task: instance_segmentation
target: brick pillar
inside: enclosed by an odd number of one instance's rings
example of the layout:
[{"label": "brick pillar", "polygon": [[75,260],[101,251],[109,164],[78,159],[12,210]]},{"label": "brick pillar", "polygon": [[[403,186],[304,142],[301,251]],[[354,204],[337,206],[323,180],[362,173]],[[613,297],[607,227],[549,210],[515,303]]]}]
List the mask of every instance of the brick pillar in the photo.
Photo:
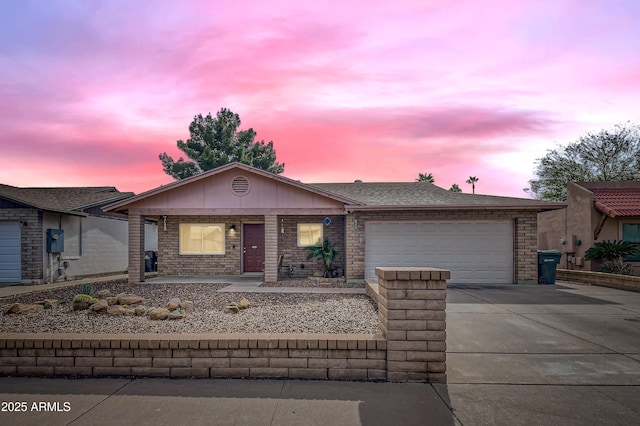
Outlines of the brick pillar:
[{"label": "brick pillar", "polygon": [[276,282],[278,278],[278,271],[277,267],[278,259],[278,230],[277,215],[265,215],[265,252],[264,275],[264,282]]},{"label": "brick pillar", "polygon": [[145,266],[144,257],[144,242],[145,238],[144,225],[145,221],[143,215],[132,214],[130,211],[128,220],[129,228],[129,264],[128,269],[129,283],[139,283],[145,281],[145,275],[144,270]]},{"label": "brick pillar", "polygon": [[446,383],[446,280],[450,278],[450,271],[433,268],[381,267],[375,269],[378,277],[379,291],[378,307],[380,328],[387,339],[387,380],[393,382],[431,382]]}]

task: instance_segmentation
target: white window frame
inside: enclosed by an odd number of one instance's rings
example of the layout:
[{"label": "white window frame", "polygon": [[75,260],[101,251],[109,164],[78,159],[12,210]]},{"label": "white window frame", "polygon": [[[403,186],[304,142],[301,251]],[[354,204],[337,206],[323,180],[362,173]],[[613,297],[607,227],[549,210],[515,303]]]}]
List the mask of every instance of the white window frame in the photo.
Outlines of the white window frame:
[{"label": "white window frame", "polygon": [[[322,223],[297,223],[297,247],[310,247],[322,243],[323,239],[323,229],[324,227]],[[306,231],[302,230],[301,231],[301,227],[310,227],[315,226],[319,227],[320,233],[319,241],[314,242],[309,244],[301,244],[301,234]],[[308,230],[305,232],[309,232]],[[306,237],[309,238],[309,236]]]},{"label": "white window frame", "polygon": [[[181,223],[179,227],[179,255],[225,255],[226,252],[225,247],[226,240],[225,235],[225,223]],[[213,251],[209,252],[201,251],[199,252],[183,251],[183,228],[187,226],[214,227],[220,227],[221,231],[222,245],[222,251]]]}]

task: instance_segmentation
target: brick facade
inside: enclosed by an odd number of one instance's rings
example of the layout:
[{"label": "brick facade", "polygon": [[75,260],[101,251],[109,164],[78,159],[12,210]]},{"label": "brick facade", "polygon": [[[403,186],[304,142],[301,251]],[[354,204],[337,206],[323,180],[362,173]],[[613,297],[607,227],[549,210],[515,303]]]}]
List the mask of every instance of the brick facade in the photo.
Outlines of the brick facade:
[{"label": "brick facade", "polygon": [[[231,275],[241,274],[242,250],[242,223],[265,223],[265,270],[273,266],[273,271],[264,270],[272,275],[277,273],[276,268],[278,256],[285,255],[283,264],[293,266],[295,275],[310,276],[315,272],[324,270],[318,261],[306,259],[307,252],[306,247],[297,247],[297,223],[322,223],[326,216],[269,216],[257,215],[253,216],[167,216],[167,228],[165,232],[163,220],[160,220],[158,228],[158,273],[168,275],[192,275],[196,274]],[[179,255],[179,227],[180,223],[225,223],[225,255]],[[337,268],[344,270],[344,216],[329,216],[332,222],[327,226],[323,225],[323,237],[328,238],[343,256],[335,262]],[[231,225],[235,225],[236,231],[230,232]],[[273,235],[274,239],[269,240],[268,235]],[[271,221],[268,227],[266,218]],[[283,226],[285,232],[281,233]]]},{"label": "brick facade", "polygon": [[[308,252],[306,247],[298,247],[297,242],[297,223],[318,223],[323,225],[323,238],[329,240],[341,255],[340,258],[334,261],[334,266],[344,272],[345,257],[344,232],[345,216],[333,215],[333,216],[278,216],[278,254],[284,256],[283,260],[283,264],[292,267],[294,276],[311,276],[316,272],[321,272],[324,270],[321,264],[314,259],[307,260],[307,254]],[[323,224],[323,221],[326,217],[330,218],[331,222],[328,226]],[[283,226],[285,231],[281,233]]]},{"label": "brick facade", "polygon": [[367,221],[394,220],[469,220],[506,219],[512,220],[514,224],[514,255],[515,281],[519,283],[532,282],[537,282],[537,212],[532,210],[495,210],[454,210],[361,212],[349,213],[346,217],[345,229],[346,275],[347,279],[362,279],[365,275],[365,230]]},{"label": "brick facade", "polygon": [[[241,274],[242,242],[242,223],[264,223],[265,216],[260,215],[253,216],[168,216],[166,222],[166,232],[161,218],[158,228],[158,273],[166,275],[234,275]],[[181,223],[223,223],[225,227],[225,255],[179,255],[179,227]],[[233,224],[236,228],[235,232],[230,230]]]}]

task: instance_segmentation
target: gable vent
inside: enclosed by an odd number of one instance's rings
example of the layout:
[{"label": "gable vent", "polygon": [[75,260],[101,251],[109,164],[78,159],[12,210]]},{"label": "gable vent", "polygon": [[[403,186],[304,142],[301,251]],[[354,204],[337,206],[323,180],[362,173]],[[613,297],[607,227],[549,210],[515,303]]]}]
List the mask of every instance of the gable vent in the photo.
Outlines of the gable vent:
[{"label": "gable vent", "polygon": [[250,183],[248,179],[244,176],[236,176],[231,183],[231,187],[234,194],[240,196],[245,195],[249,192],[250,188]]}]

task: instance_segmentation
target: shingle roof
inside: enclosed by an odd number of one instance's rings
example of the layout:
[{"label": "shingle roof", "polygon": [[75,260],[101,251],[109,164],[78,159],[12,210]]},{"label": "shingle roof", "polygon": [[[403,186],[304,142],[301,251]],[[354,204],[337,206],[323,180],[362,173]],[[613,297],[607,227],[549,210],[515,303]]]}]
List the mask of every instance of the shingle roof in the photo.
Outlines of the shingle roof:
[{"label": "shingle roof", "polygon": [[84,209],[109,202],[114,202],[121,199],[130,197],[134,194],[130,192],[120,192],[114,187],[67,187],[35,188],[22,188],[0,184],[0,197],[39,209],[44,210],[64,212],[78,212]]},{"label": "shingle roof", "polygon": [[410,206],[451,208],[472,207],[497,207],[558,208],[565,204],[546,202],[530,199],[462,193],[455,193],[426,182],[387,182],[381,183],[355,182],[353,183],[317,183],[308,185],[339,195],[356,200],[368,206],[392,207],[397,206]]}]

